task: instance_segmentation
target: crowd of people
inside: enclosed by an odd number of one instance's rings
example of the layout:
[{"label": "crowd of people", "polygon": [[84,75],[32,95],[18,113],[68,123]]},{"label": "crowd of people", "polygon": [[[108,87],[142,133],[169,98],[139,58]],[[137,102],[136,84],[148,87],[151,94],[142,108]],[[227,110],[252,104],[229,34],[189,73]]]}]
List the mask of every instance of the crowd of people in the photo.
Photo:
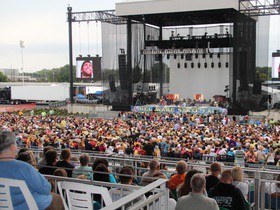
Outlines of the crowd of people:
[{"label": "crowd of people", "polygon": [[[190,159],[226,160],[230,157],[239,161],[243,158],[244,162],[274,165],[280,165],[280,126],[265,118],[261,120],[247,117],[225,116],[216,114],[204,115],[158,113],[154,112],[146,113],[121,112],[118,117],[113,119],[87,118],[68,116],[63,117],[51,115],[39,116],[28,116],[6,113],[2,113],[0,119],[1,130],[0,147],[0,162],[1,166],[0,177],[19,179],[25,180],[41,209],[54,209],[53,205],[63,208],[60,197],[54,193],[54,186],[45,180],[42,175],[52,175],[63,176],[115,183],[134,184],[145,186],[158,178],[169,178],[168,184],[172,197],[177,200],[176,209],[181,209],[190,200],[198,201],[189,206],[204,204],[196,208],[203,209],[216,209],[222,207],[233,209],[246,209],[248,194],[248,187],[243,185],[241,168],[234,168],[230,171],[226,170],[222,171],[219,163],[215,162],[210,166],[211,176],[199,175],[201,172],[193,169],[189,170],[184,160]],[[171,176],[160,170],[158,159],[152,159],[149,164],[149,169],[139,172],[134,177],[134,170],[130,167],[126,166],[121,169],[117,177],[110,173],[108,161],[104,159],[97,159],[89,166],[90,160],[88,154],[82,154],[79,158],[80,165],[71,164],[71,149],[77,149],[102,153],[111,154],[142,156],[179,158],[176,168],[177,173]],[[44,153],[44,158],[38,162],[29,148],[43,149]],[[25,205],[22,197],[15,197],[17,209]],[[55,148],[63,149],[59,158]],[[17,155],[17,147],[22,148]],[[13,194],[19,194],[15,190]],[[143,177],[139,180],[137,176]],[[210,198],[205,197],[207,194]]]},{"label": "crowd of people", "polygon": [[9,114],[1,114],[0,122],[2,126],[1,130],[12,130],[17,136],[17,142],[19,146],[34,147],[41,149],[47,146],[52,146],[56,148],[67,148],[103,152],[108,154],[133,155],[141,155],[163,157],[218,161],[234,161],[237,156],[242,158],[248,163],[255,163],[273,165],[279,165],[280,155],[280,126],[271,124],[274,120],[265,119],[254,119],[247,116],[241,116],[205,115],[157,113],[141,113],[121,112],[118,118],[111,119],[71,117],[53,116],[28,116]]}]

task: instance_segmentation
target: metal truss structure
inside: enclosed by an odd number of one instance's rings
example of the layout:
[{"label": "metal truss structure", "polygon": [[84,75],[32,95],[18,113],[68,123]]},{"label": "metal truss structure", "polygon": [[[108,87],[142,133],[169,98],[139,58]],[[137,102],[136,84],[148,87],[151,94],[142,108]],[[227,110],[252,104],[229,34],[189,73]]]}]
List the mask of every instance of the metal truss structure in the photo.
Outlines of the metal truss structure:
[{"label": "metal truss structure", "polygon": [[77,12],[72,12],[72,15],[71,22],[82,22],[97,21],[110,23],[115,24],[125,24],[127,23],[126,18],[118,17],[115,15],[116,11],[114,10],[104,10],[102,11],[95,11]]},{"label": "metal truss structure", "polygon": [[249,16],[259,16],[276,15],[280,15],[280,0],[239,0],[239,11]]}]

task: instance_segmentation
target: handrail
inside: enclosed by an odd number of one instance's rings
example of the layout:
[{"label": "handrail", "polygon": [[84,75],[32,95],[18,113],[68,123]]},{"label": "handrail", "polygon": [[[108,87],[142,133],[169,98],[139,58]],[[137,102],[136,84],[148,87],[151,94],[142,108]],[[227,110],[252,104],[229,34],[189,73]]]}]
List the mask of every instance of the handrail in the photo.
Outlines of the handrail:
[{"label": "handrail", "polygon": [[[157,181],[153,182],[150,184],[136,191],[135,191],[128,195],[120,199],[112,204],[107,206],[101,209],[104,210],[108,210],[117,209],[132,201],[145,194],[148,192],[152,191],[158,187],[166,183],[168,181],[165,179],[158,179]],[[162,192],[163,194],[160,195],[164,195],[164,193],[165,192]]]}]

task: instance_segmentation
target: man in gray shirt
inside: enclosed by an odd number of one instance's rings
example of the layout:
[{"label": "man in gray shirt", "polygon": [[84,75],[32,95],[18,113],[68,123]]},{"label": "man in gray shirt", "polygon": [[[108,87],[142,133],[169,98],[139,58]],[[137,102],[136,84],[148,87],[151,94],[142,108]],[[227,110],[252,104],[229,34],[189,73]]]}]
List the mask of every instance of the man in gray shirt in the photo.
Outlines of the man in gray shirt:
[{"label": "man in gray shirt", "polygon": [[191,179],[191,182],[192,192],[187,195],[180,198],[177,203],[175,210],[196,210],[194,209],[201,210],[219,210],[219,208],[215,200],[211,198],[209,198],[202,193],[204,192],[206,185],[206,181],[204,175],[200,173],[196,173]]}]

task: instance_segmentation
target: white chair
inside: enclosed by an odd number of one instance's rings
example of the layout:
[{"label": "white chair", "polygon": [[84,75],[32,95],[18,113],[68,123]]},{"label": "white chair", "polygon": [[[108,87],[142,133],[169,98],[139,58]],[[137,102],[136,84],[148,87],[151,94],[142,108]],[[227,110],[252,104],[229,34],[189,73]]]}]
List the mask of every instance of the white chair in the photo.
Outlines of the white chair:
[{"label": "white chair", "polygon": [[14,209],[13,206],[13,204],[11,198],[10,187],[19,187],[25,199],[29,209],[36,210],[38,209],[38,207],[35,201],[26,184],[25,181],[21,180],[10,179],[6,178],[0,178],[0,209],[5,209],[10,210]]},{"label": "white chair", "polygon": [[93,194],[97,194],[101,195],[103,201],[106,206],[112,204],[112,199],[107,188],[103,187],[95,186],[87,184],[80,183],[68,182],[62,181],[64,182],[59,182],[57,183],[60,194],[62,197],[63,203],[65,210],[69,209],[70,210],[88,209],[92,210],[93,208],[93,201],[92,196]]}]

